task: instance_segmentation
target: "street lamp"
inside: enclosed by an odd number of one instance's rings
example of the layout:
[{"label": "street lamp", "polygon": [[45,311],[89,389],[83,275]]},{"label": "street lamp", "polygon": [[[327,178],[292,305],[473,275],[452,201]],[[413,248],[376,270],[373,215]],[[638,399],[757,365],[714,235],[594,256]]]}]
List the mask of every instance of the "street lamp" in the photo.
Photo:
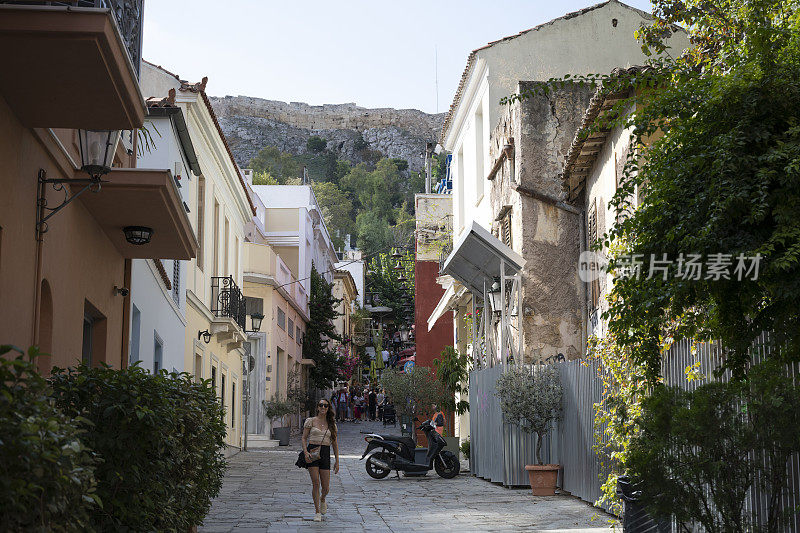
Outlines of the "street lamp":
[{"label": "street lamp", "polygon": [[210,343],[211,338],[211,334],[207,328],[206,330],[198,332],[198,340],[202,337],[203,341],[207,344]]},{"label": "street lamp", "polygon": [[250,315],[251,317],[252,332],[256,333],[260,331],[260,328],[264,317],[263,313],[255,312]]},{"label": "street lamp", "polygon": [[143,245],[150,242],[153,234],[153,228],[142,226],[127,226],[122,229],[127,242],[133,245]]},{"label": "street lamp", "polygon": [[502,295],[500,282],[499,278],[495,278],[488,292],[491,299],[492,303],[493,310],[496,315],[500,315],[503,303],[502,300]]},{"label": "street lamp", "polygon": [[93,178],[99,179],[99,177],[109,172],[111,168],[121,132],[120,130],[79,130],[78,134],[81,159],[81,169]]}]

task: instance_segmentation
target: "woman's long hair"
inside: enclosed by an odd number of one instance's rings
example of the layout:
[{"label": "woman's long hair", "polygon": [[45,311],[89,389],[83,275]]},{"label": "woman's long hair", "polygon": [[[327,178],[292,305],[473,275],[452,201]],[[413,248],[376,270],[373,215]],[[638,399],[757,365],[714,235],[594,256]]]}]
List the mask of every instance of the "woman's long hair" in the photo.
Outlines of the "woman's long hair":
[{"label": "woman's long hair", "polygon": [[331,436],[331,442],[335,441],[337,437],[337,430],[335,418],[335,414],[333,406],[333,403],[326,399],[324,400],[328,402],[328,407],[326,415],[326,420]]}]

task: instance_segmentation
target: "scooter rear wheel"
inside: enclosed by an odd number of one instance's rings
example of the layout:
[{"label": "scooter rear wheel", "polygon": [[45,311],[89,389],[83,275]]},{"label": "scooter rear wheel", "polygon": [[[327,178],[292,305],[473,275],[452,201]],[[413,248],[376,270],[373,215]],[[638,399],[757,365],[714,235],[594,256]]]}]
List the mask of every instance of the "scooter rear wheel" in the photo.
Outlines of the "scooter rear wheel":
[{"label": "scooter rear wheel", "polygon": [[447,451],[442,453],[434,458],[434,466],[435,470],[439,476],[446,479],[450,479],[456,477],[460,471],[460,464],[457,457],[452,453]]},{"label": "scooter rear wheel", "polygon": [[384,452],[376,452],[367,459],[365,467],[369,476],[375,479],[382,479],[386,477],[390,474],[391,470],[383,468],[374,463],[372,459],[374,458],[389,464],[392,459],[391,454]]}]

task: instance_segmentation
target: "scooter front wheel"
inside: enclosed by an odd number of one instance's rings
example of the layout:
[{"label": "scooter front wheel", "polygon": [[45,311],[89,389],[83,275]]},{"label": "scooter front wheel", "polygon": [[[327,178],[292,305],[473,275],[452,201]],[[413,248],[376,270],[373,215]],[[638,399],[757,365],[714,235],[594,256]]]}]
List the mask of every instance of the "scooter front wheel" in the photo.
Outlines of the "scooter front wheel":
[{"label": "scooter front wheel", "polygon": [[439,476],[446,479],[450,479],[456,477],[460,471],[460,464],[458,458],[453,453],[445,451],[438,455],[434,459],[434,466],[435,470]]},{"label": "scooter front wheel", "polygon": [[369,476],[375,479],[382,479],[386,477],[390,474],[391,470],[378,465],[374,461],[374,459],[390,465],[392,458],[390,454],[385,452],[376,452],[376,453],[368,457],[365,467]]}]

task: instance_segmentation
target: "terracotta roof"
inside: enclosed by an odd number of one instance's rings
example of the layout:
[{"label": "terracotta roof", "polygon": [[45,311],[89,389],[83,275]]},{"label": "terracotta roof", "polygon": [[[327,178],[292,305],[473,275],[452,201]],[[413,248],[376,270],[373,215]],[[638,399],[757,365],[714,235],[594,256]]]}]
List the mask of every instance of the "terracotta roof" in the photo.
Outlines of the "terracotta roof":
[{"label": "terracotta roof", "polygon": [[155,259],[153,261],[165,286],[168,291],[172,290],[172,284],[170,279],[166,271],[161,259]]},{"label": "terracotta roof", "polygon": [[552,24],[558,21],[573,18],[602,7],[612,2],[621,3],[616,0],[607,0],[607,1],[575,11],[529,29],[520,32],[514,35],[508,36],[488,43],[482,47],[476,49],[471,52],[468,57],[467,64],[464,70],[452,103],[445,119],[440,137],[440,143],[444,144],[445,137],[450,128],[455,111],[460,103],[470,72],[474,65],[477,53],[481,51],[489,48],[499,43],[509,41],[528,33],[532,31],[536,31],[544,27]]},{"label": "terracotta roof", "polygon": [[176,93],[175,89],[170,89],[167,97],[160,98],[158,97],[153,97],[147,98],[146,103],[149,108],[159,108],[176,107],[175,100]]},{"label": "terracotta roof", "polygon": [[[567,192],[569,201],[574,200],[580,192],[612,128],[604,128],[591,131],[598,116],[612,109],[615,104],[631,94],[632,89],[629,85],[620,90],[618,84],[614,90],[607,84],[598,87],[594,94],[584,115],[580,126],[567,153],[561,176],[563,189]],[[613,70],[611,74],[612,78],[621,78],[630,77],[636,74],[652,70],[652,66],[635,66],[626,69],[618,68]]]},{"label": "terracotta roof", "polygon": [[232,153],[226,137],[222,130],[210,101],[205,91],[208,79],[208,77],[204,77],[200,82],[192,84],[182,80],[180,90],[187,92],[199,93],[201,96],[208,110],[214,124],[229,156],[230,160],[234,167],[244,192],[252,211],[253,215],[256,215],[257,211],[249,192],[244,179]]}]

